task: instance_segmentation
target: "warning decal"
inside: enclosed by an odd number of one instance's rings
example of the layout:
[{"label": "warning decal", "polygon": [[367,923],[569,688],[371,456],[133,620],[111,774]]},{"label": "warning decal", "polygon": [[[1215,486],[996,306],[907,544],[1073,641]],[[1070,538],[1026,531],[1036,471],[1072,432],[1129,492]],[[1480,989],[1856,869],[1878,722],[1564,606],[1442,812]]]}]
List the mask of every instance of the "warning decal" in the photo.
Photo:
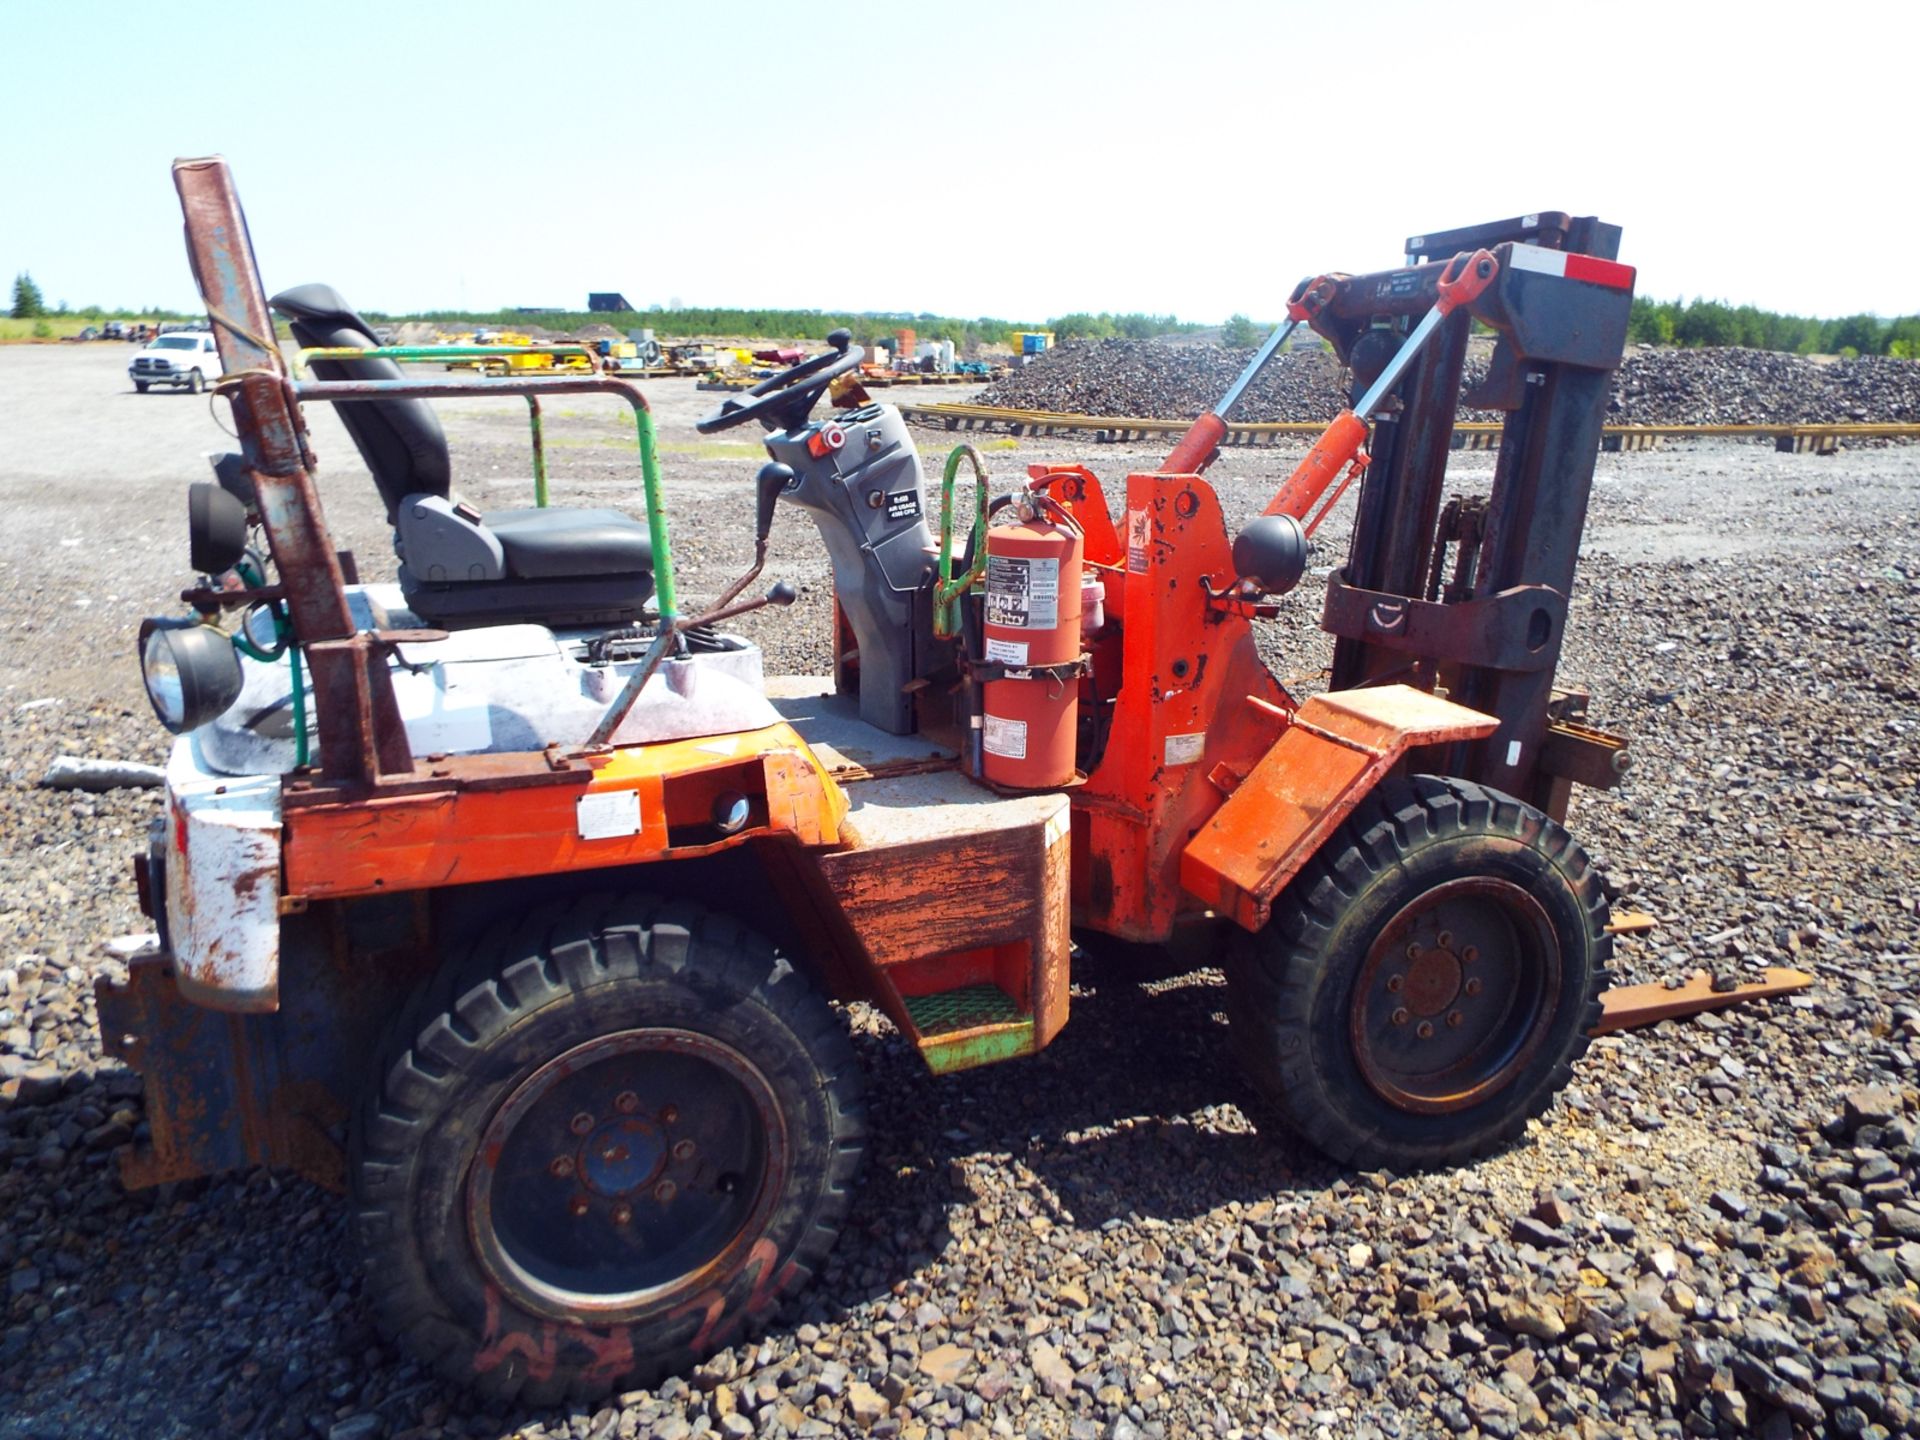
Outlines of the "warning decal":
[{"label": "warning decal", "polygon": [[1046,630],[1056,628],[1059,612],[1059,560],[1054,557],[1009,557],[990,554],[988,558],[985,621],[990,626]]},{"label": "warning decal", "polygon": [[989,714],[984,717],[983,747],[987,753],[1007,759],[1023,760],[1027,755],[1027,724],[1023,721],[1004,719]]},{"label": "warning decal", "polygon": [[1126,521],[1128,558],[1127,567],[1130,573],[1146,574],[1149,567],[1150,519],[1148,509],[1128,509]]},{"label": "warning decal", "polygon": [[985,660],[991,664],[999,664],[1011,666],[1027,666],[1030,647],[1027,642],[987,638],[985,648]]}]

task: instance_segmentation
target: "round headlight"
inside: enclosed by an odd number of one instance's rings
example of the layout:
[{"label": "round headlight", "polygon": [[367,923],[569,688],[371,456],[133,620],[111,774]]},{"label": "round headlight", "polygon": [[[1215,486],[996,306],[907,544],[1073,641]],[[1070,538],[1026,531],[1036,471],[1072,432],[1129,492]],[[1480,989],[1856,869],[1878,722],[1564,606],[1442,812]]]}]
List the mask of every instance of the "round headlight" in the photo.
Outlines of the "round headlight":
[{"label": "round headlight", "polygon": [[194,482],[188,490],[190,562],[195,571],[217,577],[232,568],[243,556],[248,534],[247,510],[244,502],[228,491],[208,482]]},{"label": "round headlight", "polygon": [[148,619],[142,623],[139,641],[143,679],[150,703],[162,724],[172,733],[182,734],[202,726],[226,710],[238,696],[242,687],[241,661],[228,636],[218,630],[191,619]]}]

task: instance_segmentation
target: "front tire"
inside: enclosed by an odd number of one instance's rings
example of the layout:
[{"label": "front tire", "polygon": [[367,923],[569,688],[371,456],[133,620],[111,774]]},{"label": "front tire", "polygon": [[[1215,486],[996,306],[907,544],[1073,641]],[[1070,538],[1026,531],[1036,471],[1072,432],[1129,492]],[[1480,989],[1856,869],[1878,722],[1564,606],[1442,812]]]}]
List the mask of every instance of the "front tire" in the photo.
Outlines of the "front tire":
[{"label": "front tire", "polygon": [[1563,828],[1541,812],[1499,792],[1457,780],[1418,776],[1385,784],[1363,803],[1285,890],[1263,932],[1240,940],[1228,969],[1232,1045],[1249,1079],[1296,1131],[1335,1159],[1363,1166],[1405,1170],[1459,1163],[1515,1140],[1569,1080],[1598,1015],[1612,949],[1607,906],[1595,867]]},{"label": "front tire", "polygon": [[148,392],[149,388],[149,382],[143,381],[133,381],[134,387],[137,393],[144,394]]},{"label": "front tire", "polygon": [[187,382],[187,388],[191,394],[198,395],[204,392],[205,386],[204,376],[201,370],[193,369],[188,377]]},{"label": "front tire", "polygon": [[381,1329],[445,1376],[498,1400],[537,1404],[592,1400],[685,1367],[767,1321],[780,1299],[806,1285],[837,1239],[864,1146],[858,1066],[839,1018],[764,939],[726,917],[690,905],[622,899],[539,910],[422,995],[390,1041],[356,1138],[352,1181],[369,1293]]}]

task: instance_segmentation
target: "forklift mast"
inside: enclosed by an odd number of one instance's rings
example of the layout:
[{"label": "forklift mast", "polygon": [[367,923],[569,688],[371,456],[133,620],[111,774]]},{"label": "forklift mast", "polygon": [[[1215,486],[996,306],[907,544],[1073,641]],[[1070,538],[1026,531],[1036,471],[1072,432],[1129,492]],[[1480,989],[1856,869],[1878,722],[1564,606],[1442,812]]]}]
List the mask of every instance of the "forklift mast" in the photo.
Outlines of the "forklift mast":
[{"label": "forklift mast", "polygon": [[[1376,417],[1371,456],[1361,481],[1348,562],[1329,579],[1322,625],[1337,638],[1330,687],[1339,691],[1405,680],[1499,719],[1493,734],[1414,756],[1413,768],[1485,783],[1563,819],[1571,782],[1608,785],[1626,768],[1625,742],[1582,726],[1584,696],[1556,692],[1553,684],[1613,374],[1623,355],[1635,271],[1616,262],[1621,228],[1593,218],[1543,213],[1408,239],[1406,267],[1363,276],[1333,276],[1334,292],[1310,322],[1352,369],[1356,394],[1387,364],[1410,328],[1432,307],[1445,261],[1460,252],[1489,249],[1499,263],[1498,276],[1473,302],[1453,312],[1408,368],[1393,405]],[[1442,500],[1456,412],[1461,402],[1505,415],[1490,495]],[[1491,362],[1481,383],[1462,397],[1470,332],[1476,319],[1496,334]]]}]

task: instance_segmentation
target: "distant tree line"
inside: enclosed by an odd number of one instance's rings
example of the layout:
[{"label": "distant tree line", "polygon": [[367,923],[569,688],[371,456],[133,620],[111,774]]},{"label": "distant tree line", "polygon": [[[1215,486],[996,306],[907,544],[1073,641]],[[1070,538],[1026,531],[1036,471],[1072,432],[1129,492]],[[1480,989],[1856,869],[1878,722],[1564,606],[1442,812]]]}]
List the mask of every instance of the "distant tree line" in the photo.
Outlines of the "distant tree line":
[{"label": "distant tree line", "polygon": [[1660,301],[1638,296],[1632,303],[1628,335],[1632,342],[1686,347],[1741,346],[1802,354],[1883,355],[1920,360],[1920,314],[1886,319],[1864,314],[1825,320],[1762,310],[1750,305],[1737,306],[1706,299]]},{"label": "distant tree line", "polygon": [[1010,344],[1018,331],[1053,331],[1057,341],[1138,338],[1195,331],[1206,327],[1168,315],[1071,313],[1041,322],[943,316],[927,312],[833,312],[810,310],[657,307],[644,310],[615,312],[557,311],[430,311],[401,317],[368,312],[369,319],[385,322],[415,319],[446,326],[484,326],[511,330],[533,323],[547,329],[573,329],[589,324],[606,324],[622,331],[650,327],[663,336],[721,335],[822,340],[835,328],[848,328],[858,343],[892,345],[896,329],[913,328],[920,339],[950,339],[963,350],[987,344]]}]

